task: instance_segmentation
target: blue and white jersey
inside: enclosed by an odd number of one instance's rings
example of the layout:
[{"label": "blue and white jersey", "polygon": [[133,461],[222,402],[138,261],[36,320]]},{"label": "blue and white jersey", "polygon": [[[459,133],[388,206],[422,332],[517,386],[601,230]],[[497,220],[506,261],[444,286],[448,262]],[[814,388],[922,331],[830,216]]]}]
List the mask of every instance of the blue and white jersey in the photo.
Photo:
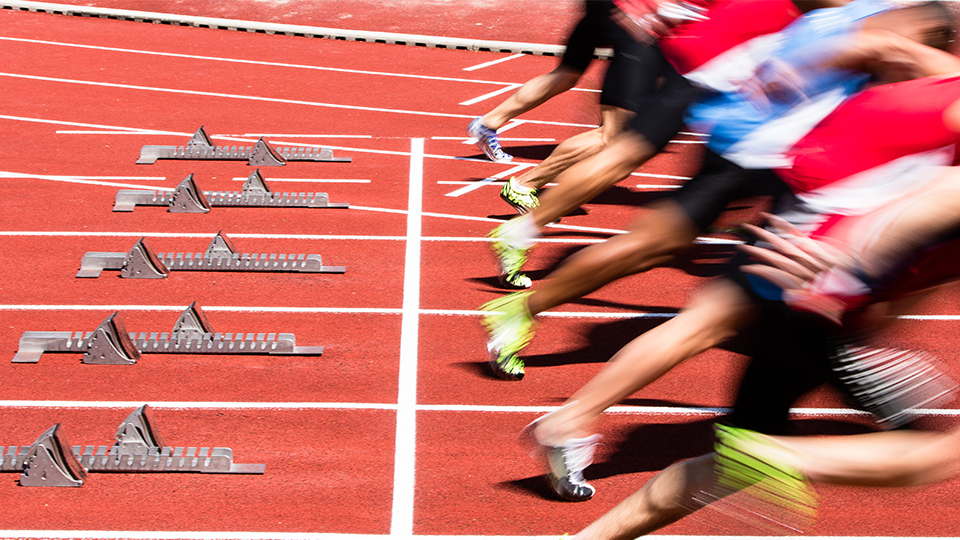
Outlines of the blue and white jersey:
[{"label": "blue and white jersey", "polygon": [[843,7],[817,10],[802,16],[779,33],[765,37],[762,47],[754,47],[754,58],[761,71],[765,66],[788,65],[793,72],[802,75],[802,95],[797,99],[755,100],[738,87],[745,81],[742,69],[731,71],[730,89],[709,93],[688,108],[686,120],[689,128],[710,135],[707,147],[744,168],[771,168],[787,166],[785,152],[849,96],[861,90],[870,79],[868,74],[843,69],[825,68],[820,64],[830,58],[861,28],[863,19],[895,7],[887,0],[855,0]]}]

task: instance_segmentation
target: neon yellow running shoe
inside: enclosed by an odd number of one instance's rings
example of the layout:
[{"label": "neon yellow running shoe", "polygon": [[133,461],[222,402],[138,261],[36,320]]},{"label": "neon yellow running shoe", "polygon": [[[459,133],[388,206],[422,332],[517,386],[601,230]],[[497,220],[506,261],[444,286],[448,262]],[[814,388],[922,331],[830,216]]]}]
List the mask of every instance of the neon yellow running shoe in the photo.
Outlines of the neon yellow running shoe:
[{"label": "neon yellow running shoe", "polygon": [[524,362],[517,354],[529,344],[534,335],[536,322],[526,307],[526,297],[533,293],[529,291],[522,291],[505,296],[484,304],[480,309],[486,312],[481,321],[489,335],[487,346],[489,364],[494,374],[502,379],[520,381],[524,376]]},{"label": "neon yellow running shoe", "polygon": [[525,192],[513,188],[513,176],[511,179],[505,183],[500,192],[500,198],[512,206],[519,214],[525,214],[532,210],[540,206],[536,188]]},{"label": "neon yellow running shoe", "polygon": [[508,222],[493,229],[488,235],[493,241],[491,245],[497,260],[497,269],[501,285],[506,288],[525,289],[532,286],[532,280],[520,271],[528,259],[528,254],[532,247],[519,247],[506,241],[502,237],[503,228],[509,224]]}]

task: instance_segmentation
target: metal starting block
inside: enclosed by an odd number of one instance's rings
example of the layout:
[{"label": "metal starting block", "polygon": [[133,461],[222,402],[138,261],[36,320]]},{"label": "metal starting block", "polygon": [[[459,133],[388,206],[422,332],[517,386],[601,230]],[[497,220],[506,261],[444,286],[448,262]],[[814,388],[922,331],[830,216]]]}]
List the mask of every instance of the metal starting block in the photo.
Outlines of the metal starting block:
[{"label": "metal starting block", "polygon": [[202,160],[223,160],[244,161],[253,166],[283,166],[288,161],[340,162],[350,162],[352,158],[335,158],[331,149],[327,148],[284,147],[274,148],[262,136],[253,147],[221,146],[214,146],[202,125],[194,134],[185,146],[143,145],[137,164],[153,164],[159,159]]},{"label": "metal starting block", "polygon": [[232,450],[228,448],[166,447],[154,425],[149,405],[143,405],[131,413],[120,425],[115,436],[116,442],[111,446],[69,446],[61,433],[59,423],[47,430],[30,447],[0,446],[0,472],[21,472],[20,486],[81,487],[88,472],[162,472],[228,474],[264,474],[265,464],[233,464]]},{"label": "metal starting block", "polygon": [[136,205],[147,206],[166,206],[171,213],[208,213],[213,206],[224,207],[264,207],[287,208],[349,208],[349,203],[330,203],[327,193],[319,192],[315,193],[309,192],[290,193],[270,191],[258,169],[250,175],[239,191],[202,191],[197,187],[192,174],[184,178],[173,191],[155,190],[118,190],[115,201],[114,212],[132,212]]},{"label": "metal starting block", "polygon": [[128,253],[112,252],[87,252],[82,258],[77,278],[98,278],[103,270],[119,270],[121,278],[135,278],[156,279],[165,278],[172,270],[185,271],[265,272],[318,273],[345,273],[345,266],[323,266],[321,254],[240,254],[229,239],[221,230],[212,240],[205,253],[156,253],[148,245],[145,238],[141,238]]},{"label": "metal starting block", "polygon": [[114,312],[92,332],[41,332],[27,331],[22,334],[13,363],[37,363],[44,352],[83,353],[83,364],[119,365],[135,364],[142,354],[241,354],[285,356],[320,356],[323,351],[323,346],[296,346],[294,334],[287,333],[218,333],[214,332],[202,311],[194,301],[181,315],[171,332],[128,333],[118,312]]}]

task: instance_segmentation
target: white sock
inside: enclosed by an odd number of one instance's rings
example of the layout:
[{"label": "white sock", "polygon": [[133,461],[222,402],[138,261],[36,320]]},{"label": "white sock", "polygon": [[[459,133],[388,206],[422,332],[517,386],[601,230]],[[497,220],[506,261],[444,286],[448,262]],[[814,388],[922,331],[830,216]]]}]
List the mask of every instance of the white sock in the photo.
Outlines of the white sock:
[{"label": "white sock", "polygon": [[532,215],[528,213],[510,220],[503,226],[500,232],[500,237],[509,245],[519,248],[527,248],[533,245],[534,241],[541,235],[540,231],[536,226]]},{"label": "white sock", "polygon": [[522,186],[516,181],[516,177],[511,177],[509,181],[512,190],[524,194],[529,193],[535,190],[535,188]]}]

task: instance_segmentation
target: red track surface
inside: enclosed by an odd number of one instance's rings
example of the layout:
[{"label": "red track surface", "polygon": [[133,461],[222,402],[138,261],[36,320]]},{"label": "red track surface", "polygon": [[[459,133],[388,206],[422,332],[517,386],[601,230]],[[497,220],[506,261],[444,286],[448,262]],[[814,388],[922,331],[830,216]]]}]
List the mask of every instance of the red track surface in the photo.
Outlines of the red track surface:
[{"label": "red track surface", "polygon": [[[511,169],[478,159],[476,148],[462,144],[467,120],[492,107],[500,97],[466,106],[460,103],[552,69],[555,59],[529,56],[468,73],[464,68],[503,57],[495,54],[320,40],[0,10],[0,36],[4,53],[0,115],[3,248],[0,252],[1,348],[12,359],[24,331],[88,331],[119,308],[130,331],[168,331],[185,305],[196,300],[220,332],[293,332],[299,345],[324,345],[322,357],[145,355],[135,366],[85,366],[75,354],[46,354],[37,365],[0,363],[0,402],[33,401],[35,405],[0,407],[0,445],[27,445],[53,423],[62,422],[71,443],[104,445],[135,402],[156,404],[156,421],[167,442],[177,446],[229,446],[237,463],[266,463],[266,475],[92,474],[81,489],[23,488],[11,472],[0,485],[0,531],[181,531],[188,538],[247,531],[263,536],[286,533],[548,536],[577,531],[671,462],[709,449],[711,417],[633,412],[608,414],[600,427],[608,438],[588,476],[600,490],[594,500],[574,506],[549,499],[537,466],[516,443],[517,430],[584,384],[619,346],[663,318],[603,318],[596,314],[673,313],[713,274],[729,248],[704,246],[674,266],[624,280],[561,310],[581,317],[546,317],[529,352],[528,377],[520,384],[491,379],[483,373],[484,339],[474,309],[499,294],[483,235],[509,212],[487,185],[456,197],[446,196],[470,183]],[[171,188],[191,172],[204,190],[236,190],[251,171],[244,163],[168,161],[135,165],[142,144],[181,145],[202,124],[217,144],[250,145],[262,133],[275,143],[323,144],[353,163],[294,163],[261,171],[274,191],[327,191],[331,201],[352,203],[345,209],[213,209],[208,215],[172,214],[148,206],[127,214],[111,212],[118,185]],[[201,252],[220,229],[245,253],[322,253],[325,264],[347,266],[344,275],[209,273],[174,272],[164,280],[129,280],[108,271],[98,279],[74,279],[84,252],[125,252],[143,235],[161,252]],[[821,519],[814,534],[862,536],[946,536],[960,530],[959,482],[912,490],[822,489]],[[628,400],[627,405],[727,407],[743,356],[717,349],[694,359]],[[569,252],[626,224],[655,193],[635,186],[666,181],[636,175],[561,224],[601,229],[584,232],[556,229],[531,260],[534,277],[540,277]],[[555,143],[596,122],[595,93],[569,92],[528,115],[507,137],[550,140],[506,142],[520,163],[536,163]],[[397,510],[393,496],[398,413],[411,409],[406,397],[416,397],[415,475],[412,530],[392,529]],[[952,360],[957,344],[956,321],[905,321],[889,339]],[[420,264],[406,264],[412,139],[425,140]],[[405,276],[420,267],[415,396],[403,370],[403,337]],[[367,13],[356,29],[441,34],[404,9],[389,25],[365,2],[351,2],[350,10]],[[664,530],[668,535],[757,534],[761,532],[708,513]],[[691,146],[676,144],[640,172],[683,176],[692,172]],[[953,292],[935,297],[919,308],[922,314],[957,314],[958,296]],[[197,13],[199,2],[179,2],[185,14],[256,19],[261,11]],[[839,417],[800,421],[803,431],[842,430]],[[802,406],[840,407],[833,395],[817,394]],[[541,33],[497,39],[553,42]],[[371,180],[367,183],[309,183],[316,178]],[[333,27],[337,21],[312,19],[285,22]],[[159,11],[165,3],[143,2],[134,8]],[[99,6],[130,8],[129,2],[101,0]],[[65,181],[59,177],[139,177]],[[121,134],[116,129],[169,132]],[[582,86],[596,89],[595,71]]]}]

